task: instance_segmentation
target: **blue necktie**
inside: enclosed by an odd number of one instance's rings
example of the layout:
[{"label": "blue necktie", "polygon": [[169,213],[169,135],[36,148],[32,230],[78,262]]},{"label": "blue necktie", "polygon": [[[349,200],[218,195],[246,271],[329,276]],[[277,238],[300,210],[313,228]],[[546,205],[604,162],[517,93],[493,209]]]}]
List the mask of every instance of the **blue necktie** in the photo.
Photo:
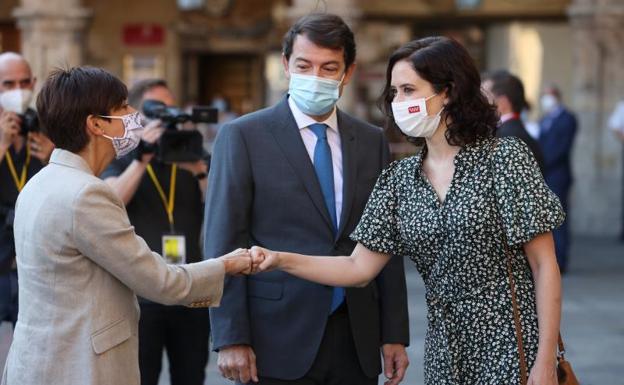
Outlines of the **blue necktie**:
[{"label": "blue necktie", "polygon": [[[327,124],[316,123],[309,126],[310,130],[317,136],[317,142],[314,151],[314,166],[321,189],[333,226],[333,230],[334,236],[337,236],[338,230],[338,226],[334,188],[334,177],[331,151],[327,137]],[[333,292],[331,308],[332,313],[343,303],[345,293],[344,288],[338,287],[334,287]]]}]

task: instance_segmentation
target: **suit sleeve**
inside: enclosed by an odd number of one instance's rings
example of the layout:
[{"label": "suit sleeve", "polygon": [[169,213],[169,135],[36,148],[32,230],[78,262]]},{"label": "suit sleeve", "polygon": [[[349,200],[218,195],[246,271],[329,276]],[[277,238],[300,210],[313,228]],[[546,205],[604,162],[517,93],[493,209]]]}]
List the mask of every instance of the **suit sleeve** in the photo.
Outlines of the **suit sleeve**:
[{"label": "suit sleeve", "polygon": [[553,123],[552,132],[548,133],[550,139],[545,144],[542,149],[545,167],[550,169],[565,161],[572,147],[577,128],[576,118],[572,115],[565,114],[561,121]]},{"label": "suit sleeve", "polygon": [[[230,124],[220,130],[214,145],[206,199],[205,215],[204,254],[205,258],[213,258],[238,248],[250,248],[250,238],[249,234],[251,206],[253,195],[253,183],[248,152],[241,133],[237,126]],[[216,351],[226,346],[240,344],[251,345],[251,340],[247,296],[247,277],[226,277],[223,300],[220,308],[210,312],[213,347]]]},{"label": "suit sleeve", "polygon": [[[379,290],[380,306],[381,334],[382,344],[402,344],[409,347],[409,319],[407,297],[406,281],[403,256],[393,256],[385,267],[376,279]],[[382,167],[386,167],[389,163],[391,159],[390,150],[387,142],[382,132],[381,137],[381,150]]]},{"label": "suit sleeve", "polygon": [[110,273],[139,295],[152,301],[169,305],[201,303],[205,306],[218,306],[223,292],[224,266],[220,261],[208,261],[180,266],[168,265],[159,254],[152,252],[144,240],[136,234],[129,220],[122,203],[104,182],[88,184],[75,198],[72,219],[75,245],[79,252]]}]

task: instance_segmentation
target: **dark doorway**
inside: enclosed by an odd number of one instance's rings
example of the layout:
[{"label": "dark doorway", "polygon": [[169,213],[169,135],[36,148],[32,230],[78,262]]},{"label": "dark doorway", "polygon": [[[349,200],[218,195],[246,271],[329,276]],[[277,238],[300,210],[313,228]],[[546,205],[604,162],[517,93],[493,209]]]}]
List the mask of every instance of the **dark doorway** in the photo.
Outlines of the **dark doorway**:
[{"label": "dark doorway", "polygon": [[20,34],[18,30],[13,22],[0,22],[0,52],[5,52],[9,51],[16,52],[20,52],[21,48],[20,41]]},{"label": "dark doorway", "polygon": [[264,91],[263,60],[261,55],[237,54],[211,54],[195,54],[195,60],[190,61],[196,63],[197,77],[197,89],[195,94],[200,104],[209,104],[215,96],[221,96],[229,102],[231,111],[237,114],[243,114],[253,111],[262,107],[264,103]]}]

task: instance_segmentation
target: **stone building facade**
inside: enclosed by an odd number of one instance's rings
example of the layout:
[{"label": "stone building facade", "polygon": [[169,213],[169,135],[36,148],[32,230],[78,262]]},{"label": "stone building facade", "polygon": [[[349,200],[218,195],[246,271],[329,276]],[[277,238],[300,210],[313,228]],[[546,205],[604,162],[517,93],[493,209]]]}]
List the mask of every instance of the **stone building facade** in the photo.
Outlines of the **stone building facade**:
[{"label": "stone building facade", "polygon": [[[574,155],[576,182],[573,194],[571,219],[574,231],[579,234],[614,235],[622,231],[623,173],[622,146],[606,128],[606,118],[616,102],[624,97],[624,2],[616,0],[327,0],[3,0],[0,4],[0,49],[20,50],[31,62],[38,78],[43,79],[52,67],[82,64],[100,66],[113,71],[129,83],[144,77],[157,76],[166,78],[183,103],[207,103],[217,94],[228,97],[235,112],[244,113],[272,103],[279,98],[287,87],[280,64],[281,38],[293,19],[312,11],[326,11],[341,14],[356,32],[358,43],[358,70],[355,80],[341,100],[342,108],[379,124],[382,118],[374,106],[384,81],[385,61],[394,48],[414,38],[430,35],[452,36],[463,42],[474,56],[482,70],[509,68],[525,81],[529,101],[536,106],[542,84],[553,81],[561,86],[566,104],[578,113],[580,128]],[[413,148],[397,141],[392,147],[398,156],[408,154]],[[536,108],[531,115],[536,119],[540,113]]]}]

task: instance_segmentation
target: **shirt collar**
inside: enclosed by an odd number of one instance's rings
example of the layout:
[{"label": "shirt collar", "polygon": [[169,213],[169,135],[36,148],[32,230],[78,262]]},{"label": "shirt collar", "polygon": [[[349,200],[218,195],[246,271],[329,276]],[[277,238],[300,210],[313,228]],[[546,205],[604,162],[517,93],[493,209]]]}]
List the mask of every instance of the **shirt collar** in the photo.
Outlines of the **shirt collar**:
[{"label": "shirt collar", "polygon": [[90,174],[94,174],[90,167],[84,159],[80,156],[67,150],[56,148],[52,152],[49,163],[52,163],[70,167],[81,170]]},{"label": "shirt collar", "polygon": [[501,124],[507,122],[507,121],[519,118],[519,114],[512,112],[510,113],[503,114],[500,118],[500,122]]},{"label": "shirt collar", "polygon": [[296,104],[292,98],[288,97],[288,103],[299,130],[305,129],[311,125],[317,123],[323,123],[327,125],[330,129],[337,133],[338,133],[337,108],[334,106],[333,110],[329,117],[325,120],[321,122],[318,122],[311,117],[302,112]]}]

